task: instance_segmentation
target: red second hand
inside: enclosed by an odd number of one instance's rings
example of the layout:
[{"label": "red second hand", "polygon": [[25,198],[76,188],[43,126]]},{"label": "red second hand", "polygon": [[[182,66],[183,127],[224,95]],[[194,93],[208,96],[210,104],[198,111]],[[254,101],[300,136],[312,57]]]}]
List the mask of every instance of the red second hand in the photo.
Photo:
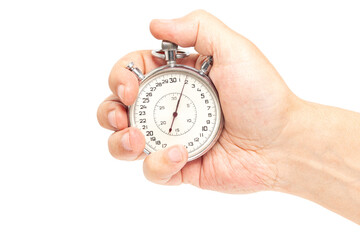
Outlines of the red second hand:
[{"label": "red second hand", "polygon": [[175,119],[178,115],[177,111],[179,106],[180,101],[182,96],[186,81],[186,78],[185,78],[181,93],[180,94],[176,107],[175,112],[173,112],[173,119],[171,125],[169,129],[169,133],[171,133],[173,124]]}]

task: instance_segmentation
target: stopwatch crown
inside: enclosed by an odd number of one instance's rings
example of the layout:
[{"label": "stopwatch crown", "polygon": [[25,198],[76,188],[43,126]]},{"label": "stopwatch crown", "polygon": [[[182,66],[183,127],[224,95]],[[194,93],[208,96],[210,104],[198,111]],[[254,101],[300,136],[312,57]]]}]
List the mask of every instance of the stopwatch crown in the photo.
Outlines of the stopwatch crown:
[{"label": "stopwatch crown", "polygon": [[187,57],[189,54],[186,50],[178,49],[178,45],[172,42],[165,40],[163,40],[162,43],[161,47],[163,47],[159,50],[156,50],[152,51],[152,55],[159,58],[164,59],[166,60],[168,65],[173,66],[176,64],[176,59],[183,58]]},{"label": "stopwatch crown", "polygon": [[163,42],[162,40],[162,50],[163,50],[165,55],[165,59],[169,65],[173,65],[176,64],[177,53],[178,49],[178,45],[169,41],[164,40]]},{"label": "stopwatch crown", "polygon": [[163,40],[162,43],[162,50],[167,51],[165,50],[170,51],[175,51],[173,50],[177,51],[178,47],[178,45],[172,42],[165,40]]}]

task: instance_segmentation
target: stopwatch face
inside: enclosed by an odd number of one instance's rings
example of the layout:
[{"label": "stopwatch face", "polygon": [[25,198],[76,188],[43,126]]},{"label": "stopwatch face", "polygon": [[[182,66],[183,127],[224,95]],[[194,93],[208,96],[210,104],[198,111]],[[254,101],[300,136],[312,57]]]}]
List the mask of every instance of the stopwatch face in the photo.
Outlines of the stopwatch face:
[{"label": "stopwatch face", "polygon": [[190,68],[182,67],[177,66],[159,70],[147,76],[140,86],[137,101],[129,108],[129,115],[130,125],[139,128],[145,136],[146,143],[145,152],[149,153],[157,151],[176,144],[181,144],[186,147],[189,154],[189,160],[193,160],[204,154],[215,142],[221,131],[222,121],[221,109],[216,91],[210,81]]}]

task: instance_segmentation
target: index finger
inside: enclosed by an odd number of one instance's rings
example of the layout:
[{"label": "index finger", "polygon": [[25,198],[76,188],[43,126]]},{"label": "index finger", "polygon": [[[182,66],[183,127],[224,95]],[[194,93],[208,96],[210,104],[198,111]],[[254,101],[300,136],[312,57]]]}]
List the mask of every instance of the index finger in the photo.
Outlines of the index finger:
[{"label": "index finger", "polygon": [[118,61],[113,67],[109,76],[109,86],[113,93],[120,98],[120,99],[125,105],[129,105],[133,104],[137,96],[138,90],[139,85],[137,77],[130,71],[126,67],[130,62],[134,62],[135,66],[137,67],[145,74],[155,68],[159,67],[163,62],[163,60],[153,58],[150,50],[143,50],[130,53],[125,56]]}]

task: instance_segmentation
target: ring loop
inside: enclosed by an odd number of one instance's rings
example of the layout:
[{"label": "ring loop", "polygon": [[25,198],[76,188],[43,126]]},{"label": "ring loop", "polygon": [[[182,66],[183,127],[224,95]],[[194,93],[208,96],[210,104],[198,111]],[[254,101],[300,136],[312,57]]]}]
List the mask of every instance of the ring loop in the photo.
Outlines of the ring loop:
[{"label": "ring loop", "polygon": [[[165,59],[165,54],[164,50],[160,49],[161,50],[153,50],[152,53],[153,56],[163,59]],[[185,50],[177,50],[176,57],[176,59],[184,58],[188,56],[189,56],[189,52]]]}]

